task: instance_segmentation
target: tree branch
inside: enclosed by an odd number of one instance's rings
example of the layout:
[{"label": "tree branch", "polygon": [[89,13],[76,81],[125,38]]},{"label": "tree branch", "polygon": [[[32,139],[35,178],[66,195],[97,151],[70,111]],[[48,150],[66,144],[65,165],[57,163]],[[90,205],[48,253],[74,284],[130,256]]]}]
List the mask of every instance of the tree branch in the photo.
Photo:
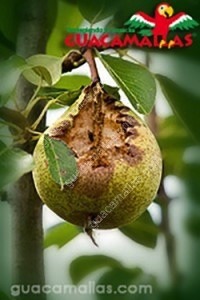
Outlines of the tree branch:
[{"label": "tree branch", "polygon": [[[166,250],[169,266],[171,278],[173,284],[176,284],[178,276],[177,271],[176,257],[175,240],[173,234],[171,233],[169,215],[169,205],[171,200],[167,195],[165,191],[164,182],[165,173],[164,170],[164,162],[163,165],[163,173],[158,193],[158,199],[161,209],[162,219],[160,227],[165,238],[166,248]],[[148,117],[148,123],[151,130],[155,136],[158,136],[158,130],[159,132],[158,124],[158,120],[156,111],[155,107],[154,107],[151,113]]]},{"label": "tree branch", "polygon": [[[13,229],[12,233],[13,245],[13,284],[32,285],[44,285],[45,281],[44,276],[43,245],[42,212],[42,204],[35,189],[31,173],[27,174],[20,179],[9,191],[9,198],[12,210],[12,225]],[[47,16],[48,0],[28,0],[19,2],[21,15],[21,20],[17,41],[17,54],[25,58],[38,53],[45,53],[47,39],[48,27]],[[17,90],[17,99],[20,109],[24,109],[33,94],[33,87],[25,79],[21,78]],[[43,294],[38,295],[29,293],[20,297],[20,299],[38,299],[43,300],[47,297]],[[40,103],[28,121],[30,123],[37,118],[36,113],[40,113],[43,103]],[[28,144],[22,148],[31,153],[33,152],[33,145]],[[44,120],[40,129],[44,130]]]},{"label": "tree branch", "polygon": [[[165,173],[164,166],[164,161],[163,164],[163,171],[160,185],[158,193],[158,199],[161,209],[162,219],[160,227],[164,235],[165,239],[166,246],[166,250],[168,261],[170,272],[172,282],[175,286],[178,278],[177,266],[176,257],[175,240],[173,235],[171,232],[169,216],[169,205],[171,200],[167,195],[165,191],[164,182]],[[155,105],[151,113],[148,117],[148,124],[155,137],[158,137],[159,132],[158,123],[158,118],[156,110],[156,109]],[[148,68],[150,67],[151,58],[149,53],[146,53],[146,61],[145,63]]]}]

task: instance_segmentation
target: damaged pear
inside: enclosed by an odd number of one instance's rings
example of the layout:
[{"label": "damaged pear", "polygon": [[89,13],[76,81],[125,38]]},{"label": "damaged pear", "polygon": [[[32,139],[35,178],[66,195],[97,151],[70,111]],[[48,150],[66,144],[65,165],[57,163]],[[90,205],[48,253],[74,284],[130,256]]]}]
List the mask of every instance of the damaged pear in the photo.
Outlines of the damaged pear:
[{"label": "damaged pear", "polygon": [[35,164],[33,175],[36,188],[41,198],[46,205],[62,218],[71,223],[88,228],[110,229],[122,226],[135,220],[144,212],[156,195],[160,183],[162,166],[161,154],[155,138],[145,123],[131,110],[105,92],[100,83],[96,82],[85,88],[79,98],[45,133],[54,138],[64,141],[73,152],[75,156],[78,168],[78,176],[75,182],[61,190],[60,185],[54,182],[49,171],[43,144],[44,136],[40,138],[34,152]]}]

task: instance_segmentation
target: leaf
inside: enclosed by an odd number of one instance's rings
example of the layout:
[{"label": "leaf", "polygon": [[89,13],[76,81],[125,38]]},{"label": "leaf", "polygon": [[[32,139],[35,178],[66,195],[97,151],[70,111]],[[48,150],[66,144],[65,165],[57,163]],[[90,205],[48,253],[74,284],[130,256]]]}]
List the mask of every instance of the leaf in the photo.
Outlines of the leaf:
[{"label": "leaf", "polygon": [[56,104],[52,104],[49,108],[50,109],[57,109],[62,107],[63,106],[71,106],[79,97],[82,91],[82,88],[80,88],[76,90],[71,90],[71,91],[67,89],[54,87],[47,87],[41,89],[39,95],[42,97],[49,97],[51,101],[52,98],[57,100]]},{"label": "leaf", "polygon": [[23,175],[26,173],[30,172],[32,170],[34,166],[33,159],[32,155],[31,155],[20,149],[14,148],[8,148],[4,143],[0,141],[0,188],[4,187],[4,186],[17,180]]},{"label": "leaf", "polygon": [[61,95],[62,93],[67,92],[68,92],[68,89],[61,88],[51,87],[45,87],[41,88],[39,92],[39,96],[44,96],[52,98],[55,98]]},{"label": "leaf", "polygon": [[13,54],[14,56],[14,51],[5,44],[2,42],[1,37],[0,38],[0,56],[2,60],[5,59],[9,59]]},{"label": "leaf", "polygon": [[8,295],[6,295],[3,291],[0,290],[0,300],[11,300],[10,296],[9,298]]},{"label": "leaf", "polygon": [[115,267],[119,267],[122,265],[118,261],[110,257],[102,255],[94,255],[92,256],[83,256],[79,257],[72,261],[72,262],[70,266],[70,275],[72,280],[74,284],[77,284],[87,276],[96,271],[102,268],[108,267],[111,268]]},{"label": "leaf", "polygon": [[44,146],[46,157],[48,162],[49,170],[53,180],[62,187],[60,188],[63,189],[65,185],[71,184],[71,183],[75,181],[78,175],[78,170],[76,160],[73,153],[68,147],[66,143],[65,143],[61,140],[54,139],[47,135],[44,135]]},{"label": "leaf", "polygon": [[48,230],[45,236],[44,241],[44,248],[47,248],[54,245],[58,246],[58,248],[62,248],[64,246],[74,238],[80,233],[80,229],[77,227],[71,224],[67,223],[61,223],[59,224],[54,226],[49,229]]},{"label": "leaf", "polygon": [[[32,56],[26,60],[29,67],[29,70],[25,70],[23,74],[28,81],[35,85],[48,86],[49,84],[49,86],[53,85],[57,83],[61,77],[62,73],[62,58],[51,56],[39,54],[37,55]],[[42,83],[41,81],[42,78]]]},{"label": "leaf", "polygon": [[147,247],[151,248],[155,248],[159,231],[158,227],[156,226],[151,217],[150,213],[147,211],[141,215],[139,219],[138,219],[132,223],[121,228],[120,229],[121,232],[134,241]]},{"label": "leaf", "polygon": [[[6,52],[8,52],[5,54],[12,53],[9,57],[8,55],[8,59],[12,54],[14,54],[15,50],[15,46],[14,43],[13,43],[6,37],[2,31],[1,29],[0,31],[0,41],[1,47],[5,47]],[[1,53],[2,55],[2,52]]]},{"label": "leaf", "polygon": [[194,208],[196,208],[195,211],[191,212],[190,213],[190,217],[189,215],[185,221],[185,224],[184,224],[187,230],[190,234],[191,235],[194,237],[198,238],[199,240],[200,234],[200,214],[198,210],[197,211],[197,207]]},{"label": "leaf", "polygon": [[[107,291],[109,291],[109,293],[107,292],[97,293],[97,299],[100,300],[109,300],[110,298],[110,294],[117,296],[112,298],[114,299],[129,300],[135,299],[135,293],[134,295],[128,292],[128,287],[132,284],[136,282],[141,283],[140,278],[142,271],[138,268],[130,269],[123,267],[114,267],[113,269],[109,270],[103,274],[100,278],[97,283],[97,286],[103,287],[107,287]],[[145,300],[146,300],[146,294],[145,296]],[[126,290],[126,286],[127,288],[127,293]]]},{"label": "leaf", "polygon": [[57,103],[65,106],[65,105],[69,106],[73,104],[78,98],[80,95],[82,91],[82,89],[80,89],[78,90],[72,91],[68,91],[63,93],[57,97],[58,102]]},{"label": "leaf", "polygon": [[0,84],[0,106],[4,106],[6,104],[15,88],[18,80],[23,71],[27,68],[27,66],[26,61],[22,58],[18,56],[12,56],[9,60],[1,62],[0,67],[0,79],[1,77]]},{"label": "leaf", "polygon": [[[97,286],[102,287],[101,290],[105,287],[107,292],[101,292],[97,293],[97,300],[109,300],[111,294],[114,295],[113,299],[130,300],[143,300],[141,299],[149,300],[153,300],[164,299],[164,298],[160,298],[160,291],[155,276],[144,273],[140,268],[133,268],[131,269],[123,267],[121,268],[115,268],[104,273],[97,282]],[[165,298],[170,300],[172,298]]]},{"label": "leaf", "polygon": [[[53,29],[54,31],[57,16],[58,14],[58,9],[59,1],[52,0],[48,0],[47,2],[43,4],[45,6],[46,10],[46,16],[45,14],[47,26],[47,29],[46,27],[47,34],[48,39],[52,33]],[[61,55],[53,54],[51,55],[59,56]],[[51,54],[46,52],[46,54]],[[55,13],[52,13],[53,12]]]},{"label": "leaf", "polygon": [[57,88],[64,88],[69,90],[73,90],[78,89],[81,87],[88,85],[91,83],[91,79],[87,76],[81,75],[64,75],[66,76],[62,76],[58,83],[54,86]]},{"label": "leaf", "polygon": [[[33,7],[25,0],[0,0],[0,26],[1,30],[4,35],[9,41],[13,42],[14,48],[15,46],[16,42],[19,31],[20,24],[25,21],[24,12],[27,11],[27,16],[31,21],[35,21],[35,17],[36,13],[36,9],[40,10],[39,18],[42,23],[41,24],[45,29],[46,37],[50,33],[53,27],[54,23],[54,19],[56,15],[56,11],[57,1],[54,0],[42,1],[35,8],[34,5],[35,5],[33,2]],[[45,16],[43,16],[41,12],[45,10]],[[30,16],[30,15],[32,14],[32,20]]]},{"label": "leaf", "polygon": [[7,191],[1,190],[0,191],[0,201],[3,202],[8,202],[8,196]]},{"label": "leaf", "polygon": [[106,92],[110,95],[114,97],[115,99],[120,100],[119,88],[117,87],[115,87],[104,84],[103,87]]},{"label": "leaf", "polygon": [[71,91],[65,89],[53,88],[44,88],[40,93],[41,96],[51,97],[52,98],[57,99],[57,104],[52,105],[49,109],[54,109],[59,108],[62,106],[70,106],[77,100],[80,95],[82,91],[82,88],[77,90]]},{"label": "leaf", "polygon": [[119,7],[119,1],[117,2],[113,2],[106,0],[97,1],[93,0],[78,0],[78,4],[80,11],[84,18],[92,24],[94,24],[108,17],[113,15],[117,10]]},{"label": "leaf", "polygon": [[77,2],[77,0],[60,0],[62,1],[74,4],[78,3]]},{"label": "leaf", "polygon": [[17,6],[18,8],[19,4],[17,0],[1,0],[0,3],[0,27],[2,32],[6,38],[13,42],[15,41],[17,35],[19,20],[19,16],[17,12],[16,14]]},{"label": "leaf", "polygon": [[185,152],[186,148],[191,147],[191,145],[194,145],[194,140],[177,116],[173,115],[163,119],[159,121],[158,128],[159,129],[158,134],[158,141],[160,146],[162,150],[162,155],[164,162],[164,171],[165,175],[174,174],[182,177],[184,164],[183,163],[183,156]]},{"label": "leaf", "polygon": [[200,142],[200,120],[199,116],[200,108],[200,97],[193,95],[178,85],[168,78],[164,76],[160,75],[156,75],[157,78],[160,83],[163,93],[176,114],[180,119],[186,127],[189,130],[193,137],[195,137],[198,142]]},{"label": "leaf", "polygon": [[143,114],[148,114],[152,109],[154,105],[156,96],[156,85],[154,77],[151,72],[150,72],[144,67],[140,65],[125,60],[120,58],[113,57],[109,55],[102,55],[98,53],[98,56],[110,74],[124,92],[133,106],[139,112]]},{"label": "leaf", "polygon": [[67,28],[79,28],[83,20],[83,18],[79,11],[78,7],[77,6],[70,3],[67,3],[60,1],[58,3],[58,11],[55,25],[54,26],[53,30],[47,44],[47,48],[46,52],[50,55],[54,55],[62,57],[67,51],[68,50],[64,43]]}]

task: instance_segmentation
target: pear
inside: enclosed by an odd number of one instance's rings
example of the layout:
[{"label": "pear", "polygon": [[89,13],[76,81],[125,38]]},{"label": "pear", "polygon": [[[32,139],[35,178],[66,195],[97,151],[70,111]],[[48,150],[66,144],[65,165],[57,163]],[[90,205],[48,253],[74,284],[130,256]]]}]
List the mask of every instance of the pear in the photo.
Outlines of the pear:
[{"label": "pear", "polygon": [[54,138],[64,141],[73,152],[75,156],[78,168],[78,176],[72,184],[65,186],[63,190],[53,180],[49,171],[43,143],[44,135],[39,139],[34,152],[35,166],[33,176],[37,191],[44,203],[59,216],[65,220],[79,226],[87,228],[108,229],[120,227],[137,219],[146,209],[155,197],[161,180],[162,162],[160,151],[155,138],[146,124],[137,114],[107,93],[98,81],[85,88],[79,98],[45,133]]}]

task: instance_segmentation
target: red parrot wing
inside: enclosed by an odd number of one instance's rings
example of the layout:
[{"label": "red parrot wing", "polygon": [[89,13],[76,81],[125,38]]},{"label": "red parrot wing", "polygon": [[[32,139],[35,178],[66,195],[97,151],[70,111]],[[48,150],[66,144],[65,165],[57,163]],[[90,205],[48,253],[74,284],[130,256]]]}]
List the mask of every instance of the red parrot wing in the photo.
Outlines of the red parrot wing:
[{"label": "red parrot wing", "polygon": [[137,29],[141,29],[145,27],[146,28],[151,28],[155,27],[155,20],[153,18],[146,14],[142,12],[139,12],[135,14],[124,24]]},{"label": "red parrot wing", "polygon": [[195,27],[199,26],[199,23],[193,19],[190,15],[184,13],[180,13],[176,15],[169,19],[170,21],[170,22],[169,26],[170,30],[178,30],[176,29],[184,30],[193,29]]}]

